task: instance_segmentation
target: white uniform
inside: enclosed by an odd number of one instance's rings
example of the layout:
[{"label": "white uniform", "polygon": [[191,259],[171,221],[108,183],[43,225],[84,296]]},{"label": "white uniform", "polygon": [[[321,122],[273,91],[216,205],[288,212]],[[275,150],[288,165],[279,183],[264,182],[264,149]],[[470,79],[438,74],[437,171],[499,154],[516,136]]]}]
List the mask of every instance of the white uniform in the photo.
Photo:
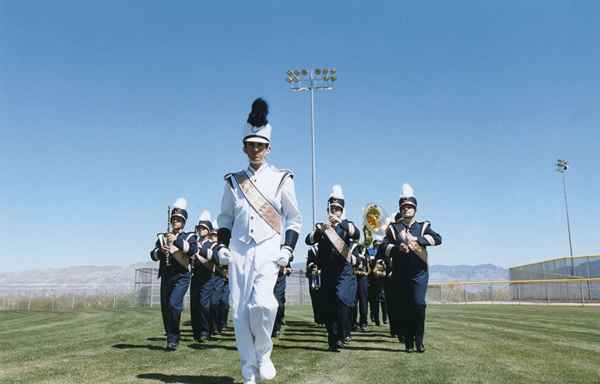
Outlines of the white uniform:
[{"label": "white uniform", "polygon": [[273,291],[279,269],[277,261],[280,256],[282,237],[288,229],[300,233],[301,227],[301,217],[296,200],[294,183],[291,172],[280,170],[273,166],[265,163],[256,171],[250,166],[245,171],[250,179],[265,198],[271,202],[282,218],[282,233],[278,234],[248,203],[234,177],[229,178],[233,186],[226,180],[218,223],[219,227],[231,230],[229,271],[230,303],[233,313],[237,349],[240,355],[242,374],[246,382],[252,382],[258,375],[259,366],[272,365],[270,358],[272,347],[271,335],[276,315],[278,304],[274,296]]}]

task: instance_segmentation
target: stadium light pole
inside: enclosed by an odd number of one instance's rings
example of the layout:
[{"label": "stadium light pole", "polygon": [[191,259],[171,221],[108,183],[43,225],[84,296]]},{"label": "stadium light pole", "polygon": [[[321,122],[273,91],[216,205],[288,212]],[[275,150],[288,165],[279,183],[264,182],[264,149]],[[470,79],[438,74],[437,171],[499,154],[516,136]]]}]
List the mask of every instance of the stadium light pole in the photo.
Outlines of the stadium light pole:
[{"label": "stadium light pole", "polygon": [[315,99],[314,92],[320,90],[333,90],[333,84],[337,79],[337,70],[334,68],[318,68],[314,69],[299,69],[287,71],[287,81],[292,91],[297,92],[310,92],[310,113],[311,135],[312,178],[312,222],[314,227],[316,221],[316,198],[317,194],[316,185],[316,167],[315,144]]},{"label": "stadium light pole", "polygon": [[562,176],[563,189],[565,209],[566,215],[568,235],[570,253],[571,261],[571,276],[575,276],[572,240],[571,235],[570,220],[569,215],[567,194],[566,181],[566,173],[569,165],[567,160],[558,159],[556,163],[556,171],[560,173]]}]

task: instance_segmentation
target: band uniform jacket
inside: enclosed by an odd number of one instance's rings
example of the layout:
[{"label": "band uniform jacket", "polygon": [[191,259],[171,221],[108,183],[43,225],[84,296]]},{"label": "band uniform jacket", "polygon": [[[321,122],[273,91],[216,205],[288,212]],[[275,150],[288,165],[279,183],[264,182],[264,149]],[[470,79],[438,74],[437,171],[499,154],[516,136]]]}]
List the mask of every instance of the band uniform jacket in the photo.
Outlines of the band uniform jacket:
[{"label": "band uniform jacket", "polygon": [[431,229],[430,221],[417,221],[413,220],[409,225],[399,222],[393,223],[388,226],[384,240],[380,246],[380,252],[378,252],[378,257],[382,256],[388,261],[391,257],[393,278],[404,276],[413,277],[428,269],[427,262],[423,260],[414,252],[402,253],[399,246],[402,244],[408,245],[407,234],[409,234],[416,239],[417,243],[423,247],[434,246],[441,244],[442,240],[440,235]]},{"label": "band uniform jacket", "polygon": [[[158,239],[155,244],[155,248],[150,253],[151,259],[155,261],[160,261],[159,268],[159,276],[163,277],[167,276],[171,276],[188,273],[188,269],[179,263],[174,257],[170,257],[170,265],[166,264],[164,255],[160,255],[160,245]],[[198,250],[196,232],[180,232],[177,236],[174,245],[176,247],[188,257],[192,257]]]},{"label": "band uniform jacket", "polygon": [[[322,307],[327,308],[335,308],[336,296],[344,304],[351,307],[355,305],[356,301],[356,297],[357,281],[354,273],[352,264],[356,262],[356,254],[352,258],[353,262],[348,263],[345,259],[347,255],[340,255],[324,233],[319,230],[315,230],[306,237],[306,245],[312,245],[318,243],[318,253],[317,264],[321,271],[321,286],[320,290]],[[360,233],[358,229],[351,221],[345,219],[336,225],[335,230],[338,235],[344,240],[349,249],[356,249],[352,243],[360,238]]]}]

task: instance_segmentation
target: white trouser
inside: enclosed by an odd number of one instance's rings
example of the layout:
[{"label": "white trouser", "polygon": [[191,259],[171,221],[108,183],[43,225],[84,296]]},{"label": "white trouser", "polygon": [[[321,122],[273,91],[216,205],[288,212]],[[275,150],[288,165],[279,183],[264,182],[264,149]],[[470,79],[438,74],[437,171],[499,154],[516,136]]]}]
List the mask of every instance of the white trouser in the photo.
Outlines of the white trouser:
[{"label": "white trouser", "polygon": [[276,263],[280,247],[280,236],[276,236],[257,245],[253,240],[250,244],[244,244],[238,241],[232,241],[231,247],[232,257],[229,267],[230,303],[232,310],[235,330],[236,344],[240,357],[242,376],[247,380],[251,375],[256,373],[260,364],[270,360],[272,345],[271,335],[275,320],[278,304],[273,292],[279,268]]}]

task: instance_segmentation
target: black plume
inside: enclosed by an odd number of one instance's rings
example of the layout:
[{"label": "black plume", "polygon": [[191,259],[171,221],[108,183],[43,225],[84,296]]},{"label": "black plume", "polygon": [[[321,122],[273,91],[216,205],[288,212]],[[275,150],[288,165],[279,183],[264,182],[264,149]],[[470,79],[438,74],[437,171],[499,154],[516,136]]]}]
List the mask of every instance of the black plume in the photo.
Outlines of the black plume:
[{"label": "black plume", "polygon": [[261,98],[257,98],[252,104],[252,109],[248,117],[247,122],[255,127],[261,127],[268,124],[267,116],[268,114],[268,105],[266,101]]}]

